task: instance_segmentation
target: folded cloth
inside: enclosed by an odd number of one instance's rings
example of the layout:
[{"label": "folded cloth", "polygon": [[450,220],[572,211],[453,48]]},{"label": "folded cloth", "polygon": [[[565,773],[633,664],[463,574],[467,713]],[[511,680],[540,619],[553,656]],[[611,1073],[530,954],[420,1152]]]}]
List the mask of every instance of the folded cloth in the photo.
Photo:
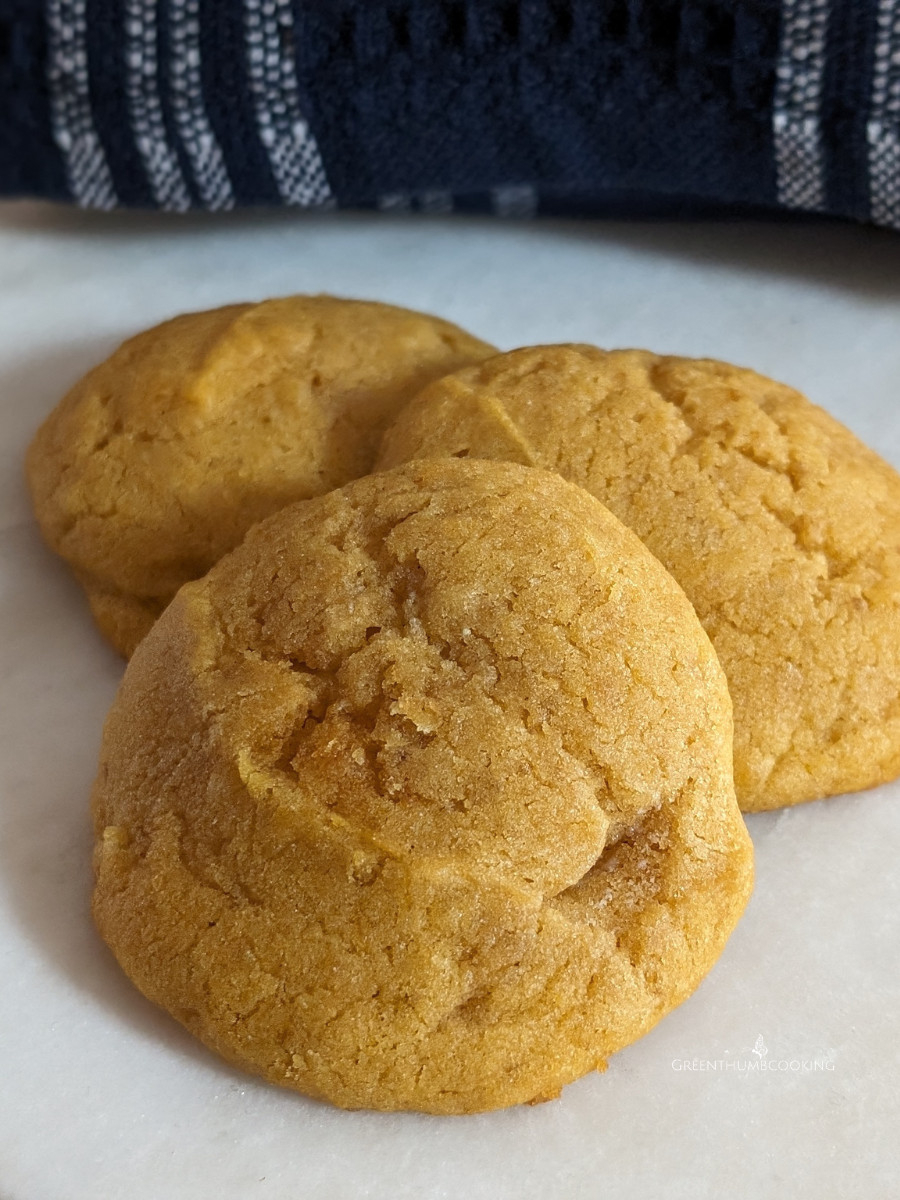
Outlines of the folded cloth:
[{"label": "folded cloth", "polygon": [[900,0],[318,0],[0,0],[0,194],[50,197],[96,208],[224,209],[246,205],[351,206],[398,210],[495,212],[500,215],[784,211],[832,214],[900,229]]}]

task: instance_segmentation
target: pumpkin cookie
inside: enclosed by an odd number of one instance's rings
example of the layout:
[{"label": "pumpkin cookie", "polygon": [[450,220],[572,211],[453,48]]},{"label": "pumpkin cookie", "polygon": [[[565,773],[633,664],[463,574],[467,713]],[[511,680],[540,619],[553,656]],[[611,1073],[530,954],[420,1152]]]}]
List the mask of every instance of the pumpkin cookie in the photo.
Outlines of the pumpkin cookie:
[{"label": "pumpkin cookie", "polygon": [[133,657],[107,724],[96,792],[95,918],[105,938],[136,985],[219,1053],[266,1078],[342,1106],[466,1113],[549,1097],[642,1034],[689,994],[713,965],[744,906],[751,886],[751,846],[732,792],[730,697],[713,649],[681,590],[637,538],[592,497],[551,473],[498,463],[432,462],[358,480],[326,496],[290,506],[259,525],[203,579],[183,587]]},{"label": "pumpkin cookie", "polygon": [[656,356],[645,351],[604,351],[586,345],[526,348],[500,356],[427,387],[385,435],[380,466],[443,454],[508,459],[550,468],[591,491],[637,534],[682,585],[710,636],[729,680],[735,719],[735,779],[738,798],[744,810],[768,809],[874,785],[900,775],[900,476],[839,423],[792,388],[722,362]]},{"label": "pumpkin cookie", "polygon": [[251,525],[290,502],[324,493],[368,471],[384,424],[429,380],[486,356],[492,348],[439,318],[381,304],[316,296],[296,296],[181,316],[133,337],[77,384],[40,428],[28,454],[28,476],[38,520],[48,544],[72,565],[86,590],[99,628],[127,657],[182,584],[201,575],[240,540]]}]

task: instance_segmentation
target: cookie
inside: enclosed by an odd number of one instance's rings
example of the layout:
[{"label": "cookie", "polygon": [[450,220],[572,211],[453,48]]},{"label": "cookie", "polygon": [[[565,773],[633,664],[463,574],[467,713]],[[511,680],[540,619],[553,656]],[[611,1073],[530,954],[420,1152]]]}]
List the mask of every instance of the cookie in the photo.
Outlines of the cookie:
[{"label": "cookie", "polygon": [[226,1058],[272,1081],[342,1106],[466,1113],[546,1098],[643,1034],[693,990],[715,961],[745,904],[751,885],[751,846],[732,791],[730,699],[715,653],[681,590],[637,538],[592,497],[553,474],[504,463],[440,461],[368,477],[273,515],[199,581],[183,587],[134,655],[107,723],[95,796],[95,920],[124,969],[140,989]]},{"label": "cookie", "polygon": [[385,435],[380,466],[441,454],[506,459],[552,468],[592,492],[635,532],[684,587],[716,649],[729,681],[735,718],[735,779],[738,798],[744,810],[768,809],[874,785],[900,775],[900,476],[832,417],[790,387],[725,363],[581,346],[550,346],[516,350],[429,386]]},{"label": "cookie", "polygon": [[316,296],[296,296],[180,316],[130,339],[72,389],[39,430],[28,454],[27,472],[38,521],[49,545],[71,564],[85,588],[100,629],[127,657],[183,583],[202,575],[258,521],[288,503],[323,493],[369,471],[383,425],[428,381],[486,356],[491,348],[447,322],[431,316],[381,304]]}]

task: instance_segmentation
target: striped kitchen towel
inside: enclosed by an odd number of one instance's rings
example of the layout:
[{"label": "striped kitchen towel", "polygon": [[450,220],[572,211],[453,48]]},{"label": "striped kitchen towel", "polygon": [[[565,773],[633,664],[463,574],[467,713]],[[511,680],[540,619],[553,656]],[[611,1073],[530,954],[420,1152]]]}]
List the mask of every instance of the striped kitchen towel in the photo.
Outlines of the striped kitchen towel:
[{"label": "striped kitchen towel", "polygon": [[0,0],[0,193],[73,201],[81,206],[219,210],[248,205],[345,206],[444,213],[456,210],[512,216],[777,212],[831,214],[900,229],[900,0],[117,0]]}]

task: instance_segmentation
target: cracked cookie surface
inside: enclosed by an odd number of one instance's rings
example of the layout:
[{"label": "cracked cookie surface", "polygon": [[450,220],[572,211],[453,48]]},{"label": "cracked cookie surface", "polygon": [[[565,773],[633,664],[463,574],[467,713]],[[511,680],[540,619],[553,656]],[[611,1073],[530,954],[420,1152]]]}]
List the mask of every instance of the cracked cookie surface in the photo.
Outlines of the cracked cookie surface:
[{"label": "cracked cookie surface", "polygon": [[732,790],[730,700],[716,656],[684,594],[645,547],[595,499],[551,473],[503,463],[443,461],[409,465],[286,509],[262,523],[203,579],[184,587],[137,650],[107,723],[95,796],[95,920],[129,977],[212,1048],[268,1079],[342,1106],[466,1113],[549,1097],[645,1032],[694,989],[719,956],[752,887],[752,851]]},{"label": "cracked cookie surface", "polygon": [[789,386],[721,362],[657,356],[643,351],[604,351],[589,346],[546,346],[513,351],[426,387],[385,435],[379,466],[444,454],[513,460],[555,470],[593,493],[642,539],[685,589],[716,649],[731,686],[735,725],[735,783],[741,807],[748,811],[774,808],[886,782],[900,774],[900,476],[837,421]]},{"label": "cracked cookie surface", "polygon": [[427,382],[486,356],[492,349],[445,320],[382,304],[320,296],[297,296],[179,316],[132,338],[75,385],[39,430],[28,454],[28,478],[39,523],[49,545],[71,564],[85,588],[98,626],[127,657],[182,584],[201,575],[242,538],[249,526],[290,502],[324,493],[369,470],[383,425]]}]

